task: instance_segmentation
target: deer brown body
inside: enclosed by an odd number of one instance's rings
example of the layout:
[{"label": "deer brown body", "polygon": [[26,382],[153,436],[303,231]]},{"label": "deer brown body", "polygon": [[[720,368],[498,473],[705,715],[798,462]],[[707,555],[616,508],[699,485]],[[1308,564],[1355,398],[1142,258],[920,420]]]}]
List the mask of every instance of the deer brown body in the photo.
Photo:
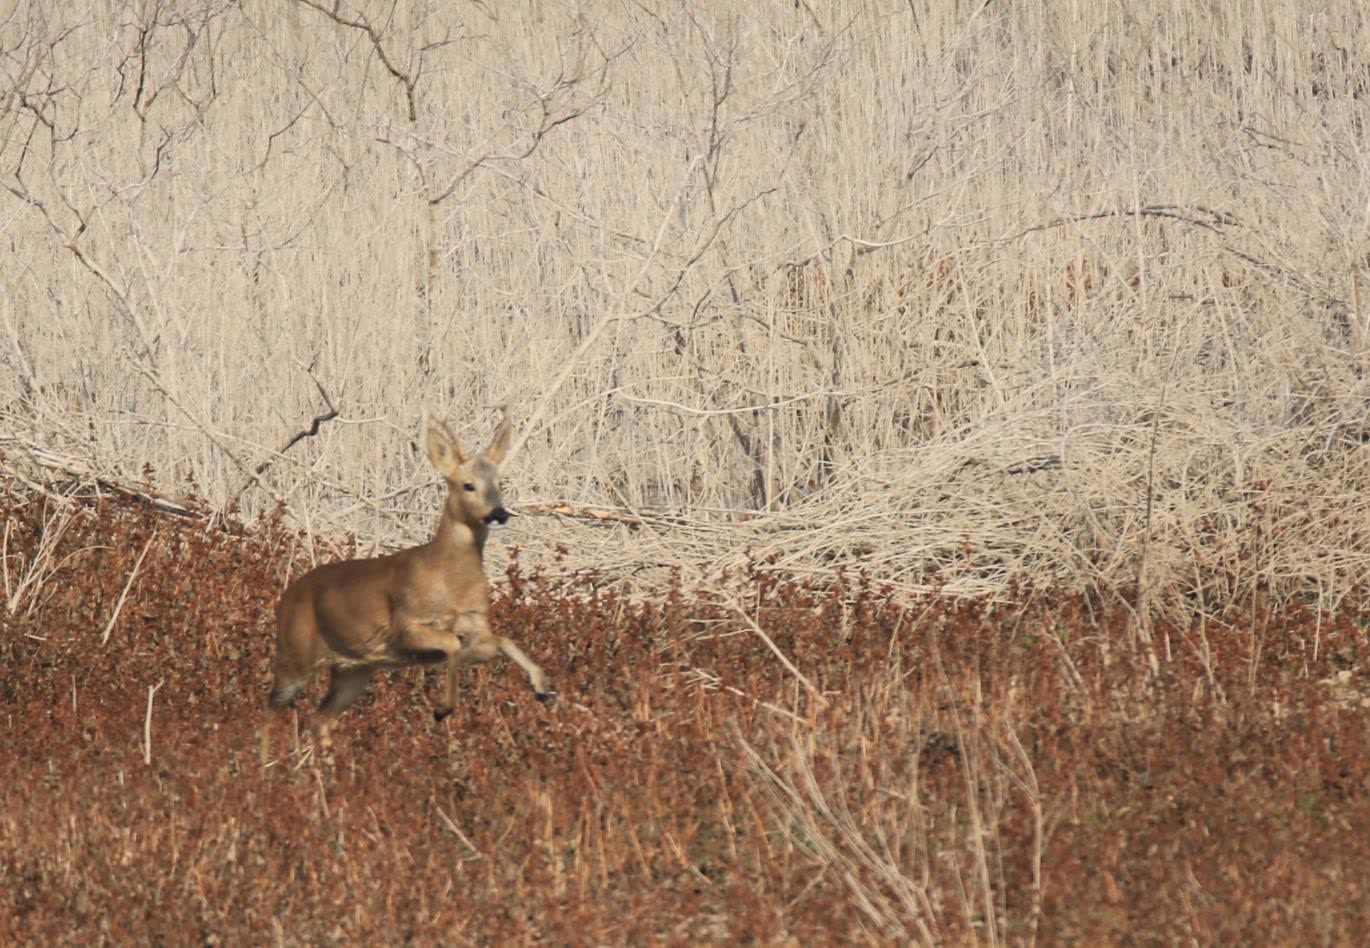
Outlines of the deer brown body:
[{"label": "deer brown body", "polygon": [[507,521],[496,479],[511,436],[507,414],[486,451],[465,458],[450,428],[425,424],[428,458],[447,481],[448,495],[434,536],[427,543],[386,556],[322,565],[294,581],[283,594],[277,609],[277,647],[273,685],[261,734],[262,763],[269,758],[269,731],[273,718],[322,670],[329,669],[331,684],[321,707],[325,738],[328,724],[359,697],[377,669],[447,661],[448,673],[443,698],[433,713],[439,721],[456,709],[458,673],[463,666],[487,662],[502,653],[524,669],[540,701],[550,695],[545,674],[511,640],[493,634],[488,623],[489,589],[481,558],[490,523]]}]

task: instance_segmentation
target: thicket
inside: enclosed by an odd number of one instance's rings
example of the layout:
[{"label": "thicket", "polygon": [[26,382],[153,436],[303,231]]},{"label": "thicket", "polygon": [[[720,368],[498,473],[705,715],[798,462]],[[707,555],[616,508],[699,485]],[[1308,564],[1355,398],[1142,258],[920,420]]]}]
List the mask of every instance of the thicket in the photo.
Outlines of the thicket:
[{"label": "thicket", "polygon": [[[99,1],[13,4],[0,13],[0,677],[0,942],[707,941],[1347,943],[1367,928],[1366,578],[1370,573],[1370,152],[1370,6],[1358,0],[1131,4],[602,2]],[[488,548],[497,622],[553,675],[561,697],[544,709],[502,665],[469,675],[469,707],[443,728],[430,722],[434,672],[393,673],[344,718],[331,759],[320,758],[303,712],[265,773],[252,755],[271,651],[271,610],[287,578],[322,560],[426,539],[434,518],[433,474],[414,438],[425,404],[477,444],[507,403],[519,433],[503,480],[513,522]]]},{"label": "thicket", "polygon": [[1370,474],[1366,449],[1370,171],[1363,114],[1370,88],[1370,8],[1359,0],[1127,5],[869,1],[738,6],[731,2],[454,4],[450,2],[18,3],[0,21],[0,225],[7,239],[0,303],[0,465],[36,483],[58,470],[131,483],[150,464],[167,483],[191,476],[214,506],[263,514],[284,503],[292,522],[326,539],[347,531],[383,547],[417,541],[429,530],[428,465],[412,445],[423,404],[481,438],[507,401],[518,425],[507,489],[523,524],[516,542],[543,563],[563,543],[578,567],[645,582],[744,567],[747,548],[801,579],[858,565],[913,596],[930,564],[950,592],[1003,595],[1015,583],[1129,598],[1174,622],[1267,592],[1317,596],[1329,611],[1370,572]]},{"label": "thicket", "polygon": [[784,582],[760,568],[738,572],[721,592],[672,586],[664,596],[634,599],[586,574],[567,580],[513,563],[499,586],[493,619],[548,669],[559,697],[544,708],[507,664],[470,673],[466,705],[443,726],[432,721],[437,675],[414,669],[384,676],[335,728],[332,757],[319,756],[305,703],[269,769],[257,765],[255,735],[269,680],[272,608],[301,543],[277,521],[246,532],[168,515],[117,496],[69,507],[6,492],[0,707],[0,940],[10,944],[120,942],[309,944],[360,941],[617,943],[1040,942],[1354,943],[1370,925],[1370,757],[1367,753],[1366,614],[1348,606],[1328,615],[1298,604],[1273,612],[1260,597],[1234,605],[1221,619],[1154,630],[1172,655],[1154,675],[1126,614],[1107,603],[1024,590],[1011,602],[894,599],[879,581],[848,573],[828,583]]}]

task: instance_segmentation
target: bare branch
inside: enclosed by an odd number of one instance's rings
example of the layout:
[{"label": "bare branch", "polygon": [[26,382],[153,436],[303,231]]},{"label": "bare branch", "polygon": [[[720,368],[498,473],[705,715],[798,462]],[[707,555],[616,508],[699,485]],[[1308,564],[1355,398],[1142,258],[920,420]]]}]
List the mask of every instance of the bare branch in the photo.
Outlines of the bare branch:
[{"label": "bare branch", "polygon": [[366,35],[383,66],[401,85],[405,93],[408,109],[408,120],[415,123],[418,118],[416,98],[416,88],[421,75],[423,49],[419,55],[419,69],[410,72],[400,68],[385,48],[382,33],[361,14],[351,17],[343,14],[343,0],[335,0],[331,6],[326,5],[318,0],[295,0],[299,4],[314,9],[339,25],[361,31]]}]

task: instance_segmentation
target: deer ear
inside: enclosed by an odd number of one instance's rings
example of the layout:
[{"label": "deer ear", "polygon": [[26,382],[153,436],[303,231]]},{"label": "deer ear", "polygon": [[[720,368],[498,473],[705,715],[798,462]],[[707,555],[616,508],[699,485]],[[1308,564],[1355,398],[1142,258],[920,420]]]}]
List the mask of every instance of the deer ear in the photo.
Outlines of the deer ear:
[{"label": "deer ear", "polygon": [[432,422],[425,411],[424,426],[426,430],[425,440],[426,448],[430,461],[439,472],[449,479],[454,478],[463,460],[461,449],[455,438]]},{"label": "deer ear", "polygon": [[512,427],[511,419],[506,408],[503,418],[494,435],[490,445],[484,452],[487,458],[497,464],[501,463],[506,455],[509,447]]}]

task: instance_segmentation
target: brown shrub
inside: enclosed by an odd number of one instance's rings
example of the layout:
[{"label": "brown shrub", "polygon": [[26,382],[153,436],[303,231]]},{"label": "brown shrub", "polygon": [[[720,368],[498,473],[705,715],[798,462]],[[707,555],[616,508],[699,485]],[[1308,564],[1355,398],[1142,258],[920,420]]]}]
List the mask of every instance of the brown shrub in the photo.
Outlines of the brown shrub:
[{"label": "brown shrub", "polygon": [[[979,940],[1050,941],[1350,942],[1370,925],[1370,761],[1367,757],[1365,614],[1349,604],[1335,614],[1241,602],[1226,622],[1153,630],[1171,655],[1152,676],[1126,618],[1075,599],[1023,592],[1014,603],[931,600],[901,605],[875,583],[849,576],[825,587],[779,580],[759,564],[715,588],[642,601],[597,588],[594,575],[555,582],[514,562],[498,591],[493,618],[549,670],[560,697],[544,709],[506,664],[471,672],[466,710],[444,726],[431,722],[436,671],[385,675],[337,727],[332,759],[316,755],[302,704],[288,756],[262,772],[253,754],[272,647],[271,610],[291,568],[292,537],[275,522],[224,530],[109,498],[65,513],[44,500],[5,495],[5,611],[0,620],[0,940],[6,943],[137,942],[618,942]],[[739,605],[822,697],[793,676],[732,606]]]}]

